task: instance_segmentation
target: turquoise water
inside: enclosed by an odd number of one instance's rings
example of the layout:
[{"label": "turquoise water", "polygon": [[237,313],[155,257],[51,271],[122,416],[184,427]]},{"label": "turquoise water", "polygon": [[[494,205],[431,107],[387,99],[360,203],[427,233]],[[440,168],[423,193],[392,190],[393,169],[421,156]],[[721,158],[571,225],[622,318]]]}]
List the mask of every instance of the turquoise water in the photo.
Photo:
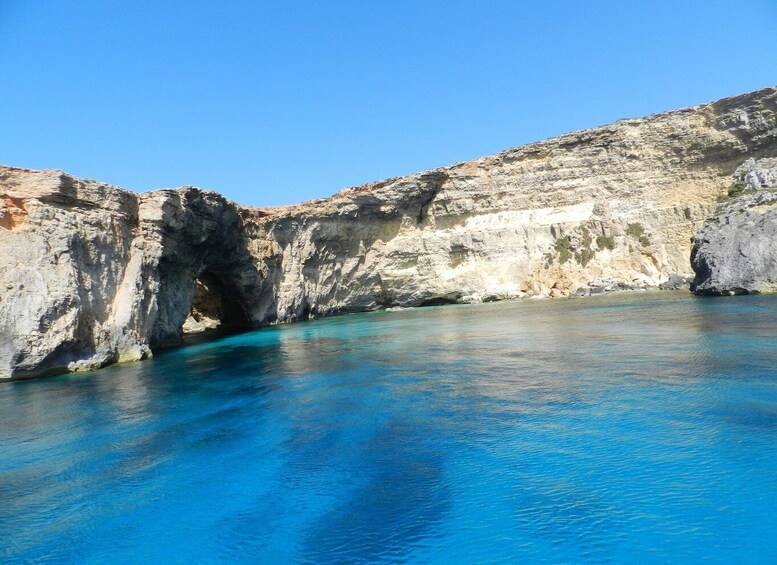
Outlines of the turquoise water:
[{"label": "turquoise water", "polygon": [[151,361],[84,374],[0,385],[0,563],[34,562],[469,563],[623,563],[777,563],[777,297],[695,298],[681,293],[648,293],[586,299],[453,306],[353,315],[262,330],[168,352]]}]

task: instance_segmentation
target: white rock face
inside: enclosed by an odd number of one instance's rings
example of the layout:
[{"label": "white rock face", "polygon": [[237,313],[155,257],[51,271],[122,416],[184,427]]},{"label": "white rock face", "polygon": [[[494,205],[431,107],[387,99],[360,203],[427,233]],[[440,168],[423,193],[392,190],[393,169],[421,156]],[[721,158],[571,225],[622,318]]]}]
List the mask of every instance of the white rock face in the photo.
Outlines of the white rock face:
[{"label": "white rock face", "polygon": [[777,188],[777,158],[766,158],[757,160],[752,157],[735,170],[734,176],[734,180],[746,183],[748,191],[755,191],[767,188]]},{"label": "white rock face", "polygon": [[[656,286],[674,273],[690,274],[690,239],[730,184],[736,168],[748,159],[777,156],[777,89],[771,88],[710,104],[570,134],[457,165],[341,191],[330,198],[282,208],[247,209],[214,194],[189,187],[138,195],[93,181],[76,179],[62,172],[0,168],[0,378],[19,378],[99,367],[114,362],[147,358],[153,350],[180,342],[184,323],[189,330],[219,325],[245,328],[349,311],[450,302],[472,302],[522,297],[565,296],[587,288]],[[197,295],[196,303],[220,305],[189,317],[196,288],[218,293],[218,300]]]}]

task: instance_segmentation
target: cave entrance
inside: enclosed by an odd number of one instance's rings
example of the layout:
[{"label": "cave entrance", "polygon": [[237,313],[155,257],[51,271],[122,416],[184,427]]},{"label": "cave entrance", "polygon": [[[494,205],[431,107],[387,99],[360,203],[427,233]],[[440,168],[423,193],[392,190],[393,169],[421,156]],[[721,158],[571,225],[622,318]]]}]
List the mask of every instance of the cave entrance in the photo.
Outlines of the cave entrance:
[{"label": "cave entrance", "polygon": [[194,285],[191,308],[182,328],[184,335],[199,334],[206,332],[228,332],[244,330],[250,328],[250,321],[239,303],[235,292],[230,290],[217,276],[209,272],[205,272],[194,280]]}]

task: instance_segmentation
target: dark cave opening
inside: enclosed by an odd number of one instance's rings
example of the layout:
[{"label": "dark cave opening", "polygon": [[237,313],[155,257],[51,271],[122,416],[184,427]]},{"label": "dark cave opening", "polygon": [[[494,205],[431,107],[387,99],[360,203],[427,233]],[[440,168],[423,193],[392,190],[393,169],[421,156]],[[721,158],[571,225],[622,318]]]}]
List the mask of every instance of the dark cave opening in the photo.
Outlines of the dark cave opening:
[{"label": "dark cave opening", "polygon": [[182,330],[184,335],[198,334],[216,332],[235,332],[251,328],[250,320],[241,306],[236,292],[218,276],[211,272],[205,271],[193,281],[194,286],[191,305],[188,315],[183,324]]},{"label": "dark cave opening", "polygon": [[436,296],[424,300],[418,304],[419,307],[438,306],[454,304],[458,304],[458,300],[448,297],[440,296]]}]

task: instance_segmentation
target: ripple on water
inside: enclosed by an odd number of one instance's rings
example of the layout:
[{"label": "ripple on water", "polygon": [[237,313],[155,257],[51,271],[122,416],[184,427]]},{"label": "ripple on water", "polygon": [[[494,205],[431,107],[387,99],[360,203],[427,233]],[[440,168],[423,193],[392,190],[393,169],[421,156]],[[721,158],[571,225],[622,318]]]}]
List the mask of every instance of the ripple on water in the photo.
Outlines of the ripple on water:
[{"label": "ripple on water", "polygon": [[79,375],[2,385],[0,394],[0,561],[5,562],[182,562],[353,563],[402,562],[557,563],[776,562],[777,433],[777,297],[744,297],[733,300],[704,300],[666,292],[575,301],[524,302],[369,313],[261,330],[167,352],[148,362]]}]

